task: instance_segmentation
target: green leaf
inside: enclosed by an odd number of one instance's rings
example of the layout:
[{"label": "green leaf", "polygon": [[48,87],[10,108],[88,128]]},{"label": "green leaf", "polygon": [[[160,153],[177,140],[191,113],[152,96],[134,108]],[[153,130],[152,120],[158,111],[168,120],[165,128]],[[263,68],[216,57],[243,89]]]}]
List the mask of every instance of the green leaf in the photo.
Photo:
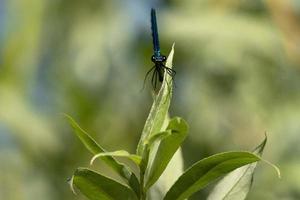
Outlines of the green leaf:
[{"label": "green leaf", "polygon": [[174,117],[176,118],[171,119],[167,128],[167,129],[170,133],[161,140],[159,145],[155,156],[149,171],[148,179],[146,184],[146,188],[148,188],[154,184],[158,179],[161,175],[167,166],[169,162],[186,137],[188,129],[188,126],[186,122],[182,119],[178,117]]},{"label": "green leaf", "polygon": [[[250,164],[249,164],[233,171],[227,175],[221,180],[218,183],[210,194],[207,199],[210,200],[242,200],[246,198],[249,192],[252,185],[254,172],[255,168],[256,168],[257,162],[254,163]],[[257,147],[255,149],[253,152],[254,153],[260,156],[261,156],[262,153],[264,148],[267,141],[267,137],[265,137],[265,138],[261,144]]]},{"label": "green leaf", "polygon": [[134,191],[138,198],[140,198],[141,193],[140,188],[141,190],[140,185],[138,178],[134,175],[136,174],[132,173],[129,180],[129,184],[133,191]]},{"label": "green leaf", "polygon": [[[75,121],[73,118],[66,114],[64,114],[68,120],[70,124],[73,128],[77,136],[88,150],[95,155],[101,153],[105,152],[105,151],[92,137],[88,135],[88,133],[83,130]],[[113,157],[109,156],[108,156],[100,158],[115,171],[122,177],[126,179],[127,181],[130,177],[130,171],[123,165],[116,161]]]},{"label": "green leaf", "polygon": [[[172,78],[165,70],[164,79],[162,85],[159,91],[157,96],[155,98],[148,117],[145,124],[144,128],[142,132],[140,140],[138,144],[137,150],[137,154],[142,156],[144,153],[145,148],[146,144],[145,143],[152,135],[157,133],[163,131],[162,128],[165,120],[167,116],[170,103],[172,95]],[[173,64],[172,63],[174,52],[174,45],[173,43],[172,49],[170,53],[166,62],[166,67],[171,68],[172,68]]]},{"label": "green leaf", "polygon": [[139,166],[140,163],[142,158],[140,156],[133,154],[131,154],[124,150],[118,150],[120,151],[109,152],[105,152],[97,154],[91,159],[90,164],[92,165],[95,160],[96,159],[102,157],[112,157],[110,156],[117,157],[123,157],[127,158],[131,160],[137,165]]},{"label": "green leaf", "polygon": [[65,116],[68,120],[73,129],[77,136],[88,150],[92,153],[94,154],[98,154],[98,153],[106,151],[91,137],[91,136],[80,127],[72,117],[66,114],[64,114]]},{"label": "green leaf", "polygon": [[187,170],[184,173],[175,183],[169,190],[163,200],[182,200],[187,198],[199,190],[203,188],[208,184],[223,176],[229,172],[242,166],[261,160],[258,156],[252,153],[248,152],[227,152],[223,153],[220,153],[201,160],[196,163]]},{"label": "green leaf", "polygon": [[148,195],[149,200],[152,200],[163,199],[163,198],[167,192],[179,177],[183,174],[184,164],[182,155],[181,148],[179,148],[174,155],[166,168],[162,174],[159,178],[151,188],[149,188]]},{"label": "green leaf", "polygon": [[151,149],[152,145],[156,142],[160,141],[173,133],[172,132],[171,130],[165,130],[167,131],[160,132],[156,134],[155,134],[148,139],[149,140],[144,143],[148,145],[147,147]]},{"label": "green leaf", "polygon": [[115,181],[115,180],[109,178],[90,170],[85,168],[78,168],[74,174],[73,179],[73,183],[81,192],[83,194],[91,200],[137,200],[137,198],[134,192],[128,187],[127,186]]}]

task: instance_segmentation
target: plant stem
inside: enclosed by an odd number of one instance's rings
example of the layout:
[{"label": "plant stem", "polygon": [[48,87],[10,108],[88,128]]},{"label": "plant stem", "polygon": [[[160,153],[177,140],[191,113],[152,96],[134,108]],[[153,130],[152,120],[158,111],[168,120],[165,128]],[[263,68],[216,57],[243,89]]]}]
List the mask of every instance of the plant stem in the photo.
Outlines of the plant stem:
[{"label": "plant stem", "polygon": [[147,150],[144,150],[142,158],[143,158],[140,165],[140,191],[141,195],[140,196],[140,200],[146,200],[146,194],[147,192],[144,186],[144,182],[146,170],[148,163],[149,155],[149,151],[147,146],[146,149]]},{"label": "plant stem", "polygon": [[146,195],[144,187],[144,173],[142,169],[140,172],[140,189],[141,195],[140,196],[140,200],[146,200]]}]

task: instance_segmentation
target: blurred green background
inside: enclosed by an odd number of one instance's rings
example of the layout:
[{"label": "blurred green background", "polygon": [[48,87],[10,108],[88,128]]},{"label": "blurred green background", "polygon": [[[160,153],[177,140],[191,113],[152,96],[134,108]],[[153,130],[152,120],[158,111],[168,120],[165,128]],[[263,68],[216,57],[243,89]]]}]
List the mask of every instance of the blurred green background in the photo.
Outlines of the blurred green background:
[{"label": "blurred green background", "polygon": [[[163,1],[105,0],[0,0],[0,200],[30,200],[35,199],[50,200],[85,199],[80,195],[76,196],[70,191],[67,180],[78,166],[88,166],[91,156],[73,134],[67,122],[60,113],[68,113],[73,117],[108,150],[126,149],[133,154],[152,102],[149,86],[141,92],[145,73],[151,68],[152,41],[150,27],[150,8],[155,7],[157,11],[162,52],[168,54],[173,42],[176,42],[175,53],[176,86],[170,111],[172,116],[181,116],[187,120],[190,126],[189,136],[183,146],[183,151],[186,167],[204,157],[218,152],[232,150],[250,150],[262,141],[266,130],[269,139],[263,157],[279,166],[282,172],[282,180],[278,179],[273,169],[262,163],[257,169],[254,184],[248,199],[252,200],[300,200],[300,0],[167,0]],[[204,199],[209,189],[196,195],[191,199]],[[108,173],[108,169],[98,161],[96,168]]]}]

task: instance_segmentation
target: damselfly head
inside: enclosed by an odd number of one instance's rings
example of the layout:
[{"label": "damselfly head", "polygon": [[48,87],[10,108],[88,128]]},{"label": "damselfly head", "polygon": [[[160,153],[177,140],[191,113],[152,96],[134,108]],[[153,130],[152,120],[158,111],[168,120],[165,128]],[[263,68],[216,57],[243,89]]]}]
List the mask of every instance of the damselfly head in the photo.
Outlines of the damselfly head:
[{"label": "damselfly head", "polygon": [[167,58],[165,57],[167,56],[160,55],[162,56],[157,56],[153,55],[151,58],[152,62],[156,63],[159,62],[165,62]]}]

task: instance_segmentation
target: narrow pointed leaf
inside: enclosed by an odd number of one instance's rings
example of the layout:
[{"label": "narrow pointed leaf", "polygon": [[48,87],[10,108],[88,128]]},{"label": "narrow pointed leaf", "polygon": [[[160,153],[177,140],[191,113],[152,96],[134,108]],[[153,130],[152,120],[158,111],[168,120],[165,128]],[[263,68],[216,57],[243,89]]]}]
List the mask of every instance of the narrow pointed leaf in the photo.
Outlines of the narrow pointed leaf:
[{"label": "narrow pointed leaf", "polygon": [[114,180],[97,173],[88,169],[84,168],[78,168],[74,174],[73,179],[73,184],[79,189],[81,193],[85,195],[88,199],[93,200],[137,200],[137,198],[134,192],[128,187]]},{"label": "narrow pointed leaf", "polygon": [[141,161],[141,157],[137,155],[128,153],[129,152],[122,150],[118,150],[120,151],[109,152],[105,152],[97,154],[91,159],[90,164],[92,165],[94,161],[98,158],[105,157],[123,157],[127,158],[131,160],[137,165],[139,166],[139,165]]},{"label": "narrow pointed leaf", "polygon": [[65,116],[68,120],[73,129],[77,136],[88,150],[92,153],[94,154],[98,154],[98,153],[106,151],[89,135],[89,134],[82,129],[72,117],[66,114],[65,115]]},{"label": "narrow pointed leaf", "polygon": [[141,190],[140,192],[141,187],[140,189],[140,184],[138,179],[134,173],[132,173],[129,180],[129,184],[132,190],[134,191],[138,198],[140,198]]},{"label": "narrow pointed leaf", "polygon": [[184,165],[181,148],[179,148],[174,155],[166,168],[162,174],[152,187],[150,187],[148,192],[149,200],[152,200],[163,199],[163,198],[167,192],[176,181],[183,173]]},{"label": "narrow pointed leaf", "polygon": [[227,152],[214,155],[199,161],[183,173],[175,183],[169,190],[163,200],[181,200],[185,199],[189,197],[196,192],[202,189],[207,185],[212,182],[230,172],[235,169],[240,167],[260,160],[258,156],[252,153],[248,152]]},{"label": "narrow pointed leaf", "polygon": [[[73,129],[74,129],[74,131],[77,136],[88,150],[94,155],[105,152],[105,150],[86,132],[77,124],[73,118],[68,115],[65,114],[65,115]],[[102,157],[101,159],[116,172],[122,177],[128,180],[130,176],[131,173],[130,172],[125,166],[116,161],[113,157],[109,156],[105,156],[107,157]]]},{"label": "narrow pointed leaf", "polygon": [[[155,97],[154,102],[151,108],[150,113],[146,121],[139,143],[138,142],[137,153],[139,155],[143,155],[145,148],[145,143],[152,135],[164,130],[161,130],[168,112],[172,95],[172,77],[165,71],[163,83],[157,96]],[[166,67],[171,68],[172,68],[173,64],[172,63],[174,52],[174,45],[173,43],[172,49],[170,53],[166,62]]]},{"label": "narrow pointed leaf", "polygon": [[[242,200],[246,198],[249,192],[252,185],[253,180],[253,176],[255,168],[256,168],[257,162],[254,163],[250,164],[249,164],[233,171],[227,175],[221,180],[218,183],[208,197],[208,200]],[[262,153],[264,148],[267,141],[267,136],[263,141],[253,152],[254,153],[260,156],[261,156]]]},{"label": "narrow pointed leaf", "polygon": [[163,172],[171,159],[184,140],[187,134],[188,128],[187,123],[182,119],[178,117],[174,117],[176,118],[171,119],[167,128],[167,130],[171,132],[172,133],[168,135],[163,139],[161,140],[159,145],[155,156],[149,171],[148,179],[146,184],[146,188],[148,188],[156,182]]},{"label": "narrow pointed leaf", "polygon": [[150,137],[148,141],[146,141],[146,143],[148,146],[148,148],[151,148],[154,143],[160,141],[170,135],[171,135],[172,131],[170,130],[165,130],[167,131],[160,132]]}]

